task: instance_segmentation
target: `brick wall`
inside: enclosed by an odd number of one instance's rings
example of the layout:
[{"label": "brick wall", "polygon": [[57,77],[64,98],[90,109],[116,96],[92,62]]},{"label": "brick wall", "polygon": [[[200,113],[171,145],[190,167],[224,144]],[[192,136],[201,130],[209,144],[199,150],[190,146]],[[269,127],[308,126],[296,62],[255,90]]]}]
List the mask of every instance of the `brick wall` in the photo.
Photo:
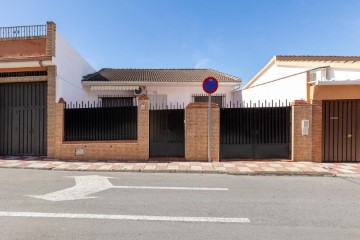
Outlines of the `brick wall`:
[{"label": "brick wall", "polygon": [[56,71],[57,69],[55,65],[51,66],[48,66],[48,70],[47,93],[47,143],[47,154],[49,158],[51,158],[55,157],[55,137],[54,139],[55,133],[55,118],[56,90]]},{"label": "brick wall", "polygon": [[[138,103],[138,141],[100,141],[88,142],[63,142],[63,133],[64,129],[63,122],[64,114],[63,116],[64,103],[61,101],[56,104],[55,145],[55,158],[62,159],[87,160],[149,160],[149,99],[145,96],[140,96]],[[75,149],[84,149],[84,155],[80,156],[75,155]]]},{"label": "brick wall", "polygon": [[[294,161],[312,161],[312,106],[308,103],[304,101],[300,100],[292,103],[292,138],[291,145],[292,143],[291,159]],[[302,120],[309,120],[310,124],[308,135],[302,135]]]},{"label": "brick wall", "polygon": [[[208,103],[202,103],[191,103],[186,107],[185,112],[185,156],[186,160],[208,161]],[[212,161],[219,161],[219,143],[220,125],[220,110],[218,106],[213,103],[212,106],[212,117],[211,140],[211,153]]]}]

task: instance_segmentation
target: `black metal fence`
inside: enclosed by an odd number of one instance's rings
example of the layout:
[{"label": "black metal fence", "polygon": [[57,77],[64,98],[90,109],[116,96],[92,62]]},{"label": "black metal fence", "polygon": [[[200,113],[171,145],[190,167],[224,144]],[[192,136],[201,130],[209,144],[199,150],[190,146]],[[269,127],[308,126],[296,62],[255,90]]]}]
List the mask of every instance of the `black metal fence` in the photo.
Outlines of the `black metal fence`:
[{"label": "black metal fence", "polygon": [[66,106],[64,114],[64,141],[77,141],[110,140],[136,140],[138,135],[138,115],[137,106],[123,106],[119,105],[103,106],[102,102],[94,103],[89,102],[85,103],[71,103]]},{"label": "black metal fence", "polygon": [[47,26],[45,25],[33,25],[29,26],[24,26],[4,27],[0,27],[0,38],[15,38],[34,37],[39,37],[46,36],[47,34]]}]

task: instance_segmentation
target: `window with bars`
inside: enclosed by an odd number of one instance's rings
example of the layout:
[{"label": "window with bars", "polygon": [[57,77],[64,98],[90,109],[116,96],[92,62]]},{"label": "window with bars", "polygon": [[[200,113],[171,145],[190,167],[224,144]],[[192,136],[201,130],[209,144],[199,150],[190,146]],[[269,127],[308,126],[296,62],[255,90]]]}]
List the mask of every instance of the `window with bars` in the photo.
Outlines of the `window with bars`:
[{"label": "window with bars", "polygon": [[132,97],[102,97],[102,106],[105,107],[122,106],[134,106],[134,98]]},{"label": "window with bars", "polygon": [[[226,95],[224,94],[215,94],[211,96],[211,102],[214,103],[218,104],[219,107],[224,107],[226,103]],[[208,102],[208,95],[204,94],[193,94],[192,96],[193,102]]]}]

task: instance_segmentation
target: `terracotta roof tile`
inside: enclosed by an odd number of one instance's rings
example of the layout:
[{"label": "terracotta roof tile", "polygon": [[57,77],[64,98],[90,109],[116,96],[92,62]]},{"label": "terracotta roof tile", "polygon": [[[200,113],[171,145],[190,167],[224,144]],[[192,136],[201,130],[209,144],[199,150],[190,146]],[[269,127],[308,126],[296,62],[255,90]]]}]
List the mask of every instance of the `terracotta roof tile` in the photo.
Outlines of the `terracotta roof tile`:
[{"label": "terracotta roof tile", "polygon": [[216,78],[220,82],[234,82],[239,83],[241,82],[240,78],[226,74],[220,72],[215,70],[209,69],[115,69],[105,68],[95,73],[84,76],[83,81],[91,82],[95,81],[114,82],[201,82],[207,77],[211,76]]},{"label": "terracotta roof tile", "polygon": [[277,61],[310,61],[319,62],[317,61],[324,62],[355,62],[360,61],[360,56],[320,56],[300,55],[277,55],[276,58]]}]

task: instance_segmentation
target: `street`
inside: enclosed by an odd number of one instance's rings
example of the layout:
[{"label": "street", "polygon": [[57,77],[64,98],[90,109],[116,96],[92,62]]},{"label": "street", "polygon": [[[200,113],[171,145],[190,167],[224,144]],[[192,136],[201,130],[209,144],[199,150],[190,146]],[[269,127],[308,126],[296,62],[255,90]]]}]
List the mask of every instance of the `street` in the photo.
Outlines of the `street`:
[{"label": "street", "polygon": [[318,239],[360,239],[360,179],[333,177],[281,176],[240,176],[220,174],[152,173],[130,173],[55,171],[11,169],[0,169],[0,239],[149,239]]}]

